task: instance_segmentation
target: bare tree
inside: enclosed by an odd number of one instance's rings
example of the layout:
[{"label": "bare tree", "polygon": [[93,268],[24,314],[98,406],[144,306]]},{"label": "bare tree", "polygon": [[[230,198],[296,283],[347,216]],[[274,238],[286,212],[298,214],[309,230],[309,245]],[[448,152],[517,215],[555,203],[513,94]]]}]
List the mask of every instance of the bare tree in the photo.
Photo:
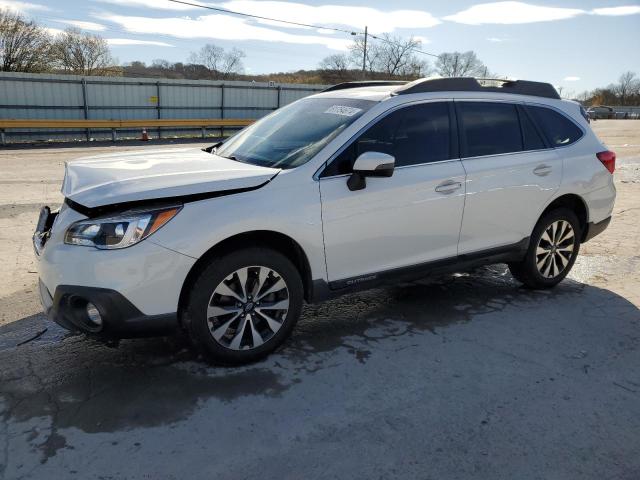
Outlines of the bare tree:
[{"label": "bare tree", "polygon": [[372,73],[375,72],[378,66],[379,50],[374,43],[368,42],[366,49],[366,59],[365,56],[365,45],[364,38],[358,36],[349,47],[349,61],[354,68],[361,69],[364,61],[365,71]]},{"label": "bare tree", "polygon": [[152,68],[161,69],[167,70],[171,68],[172,64],[168,61],[164,59],[154,59],[152,62],[151,66]]},{"label": "bare tree", "polygon": [[349,56],[345,54],[333,54],[323,59],[320,63],[319,67],[321,71],[321,75],[324,81],[330,83],[337,83],[352,80],[357,77],[358,73],[352,66]]},{"label": "bare tree", "polygon": [[459,77],[470,76],[481,77],[490,76],[487,67],[478,58],[474,51],[468,51],[466,52],[452,52],[440,54],[436,62],[436,69],[439,75],[446,77]]},{"label": "bare tree", "polygon": [[192,52],[189,57],[189,62],[195,64],[199,64],[204,66],[212,72],[220,72],[225,52],[223,48],[212,44],[206,44],[197,52]]},{"label": "bare tree", "polygon": [[222,68],[222,72],[225,77],[228,77],[229,75],[243,73],[244,69],[244,66],[242,61],[246,56],[245,52],[235,47],[230,50],[231,51],[225,52],[223,59]]},{"label": "bare tree", "polygon": [[415,76],[419,77],[426,74],[427,66],[427,62],[417,57],[414,52],[422,46],[422,42],[412,37],[407,40],[397,37],[393,37],[385,33],[377,46],[380,51],[377,58],[378,66],[379,70],[390,75],[405,76]]},{"label": "bare tree", "polygon": [[640,93],[640,79],[636,78],[636,73],[631,71],[627,71],[620,76],[617,84],[612,85],[608,88],[620,99],[620,105],[626,105],[628,98],[633,95]]},{"label": "bare tree", "polygon": [[41,72],[49,70],[50,66],[49,56],[51,45],[51,37],[44,29],[32,21],[28,21],[18,13],[14,13],[6,9],[0,9],[0,71],[27,72]]},{"label": "bare tree", "polygon": [[243,72],[244,68],[242,60],[246,55],[243,51],[235,47],[228,51],[225,51],[224,48],[211,44],[206,44],[197,52],[191,52],[189,59],[190,63],[204,66],[209,70],[213,78],[226,78],[233,74],[239,74]]},{"label": "bare tree", "polygon": [[53,45],[53,53],[57,66],[62,69],[76,74],[89,75],[116,75],[121,73],[120,68],[116,66],[116,61],[112,56],[107,42],[101,37],[83,32],[76,28],[70,28],[57,36]]},{"label": "bare tree", "polygon": [[334,54],[324,58],[320,63],[320,68],[324,70],[330,70],[338,72],[348,71],[350,67],[350,61],[349,57],[345,54]]},{"label": "bare tree", "polygon": [[373,41],[368,42],[365,59],[364,55],[364,39],[360,38],[356,39],[350,48],[350,60],[352,65],[361,68],[364,58],[365,70],[371,73],[380,72],[388,76],[419,77],[427,74],[429,69],[427,62],[418,57],[415,51],[421,47],[421,41],[413,38],[405,39],[385,34]]}]

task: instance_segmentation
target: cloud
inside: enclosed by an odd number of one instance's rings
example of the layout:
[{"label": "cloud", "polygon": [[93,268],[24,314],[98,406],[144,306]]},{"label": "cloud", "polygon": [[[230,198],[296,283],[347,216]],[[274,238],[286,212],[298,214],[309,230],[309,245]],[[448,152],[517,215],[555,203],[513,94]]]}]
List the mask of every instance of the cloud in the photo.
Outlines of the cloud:
[{"label": "cloud", "polygon": [[420,36],[412,36],[413,40],[419,41],[422,45],[425,45],[431,43],[430,39],[426,38],[428,37]]},{"label": "cloud", "polygon": [[[294,2],[245,0],[232,0],[220,3],[189,2],[263,17],[280,19],[292,22],[316,25],[324,25],[345,26],[360,32],[366,24],[370,31],[377,33],[391,32],[399,28],[430,28],[442,22],[426,11],[418,10],[397,10],[385,11],[369,7],[341,5],[321,5],[317,6]],[[100,2],[130,7],[140,7],[155,10],[161,9],[182,11],[191,10],[198,10],[205,13],[203,9],[187,5],[170,2],[166,0],[95,0]],[[304,29],[309,28],[262,19],[256,19],[257,23],[282,28],[293,28]]]},{"label": "cloud", "polygon": [[[266,17],[286,20],[299,23],[323,25],[347,26],[360,32],[366,24],[370,31],[376,33],[382,33],[391,32],[400,28],[430,28],[442,22],[424,10],[397,10],[385,11],[370,7],[339,5],[311,5],[293,2],[244,0],[232,0],[216,5],[224,9]],[[275,25],[282,27],[286,26],[280,23]]]},{"label": "cloud", "polygon": [[474,5],[463,11],[444,17],[445,20],[468,25],[501,24],[524,24],[568,19],[583,15],[619,16],[636,14],[640,13],[640,6],[624,6],[601,8],[596,8],[590,11],[581,9],[572,8],[541,6],[515,1],[503,1]]},{"label": "cloud", "polygon": [[[100,15],[102,19],[120,24],[129,32],[141,34],[153,34],[159,32],[181,38],[206,38],[231,41],[252,40],[310,45],[315,44],[322,45],[334,50],[346,50],[352,42],[352,38],[346,33],[281,23],[270,20],[249,18],[230,14],[207,12],[201,9],[198,16],[168,17],[134,16],[107,13]],[[427,12],[418,10],[399,10],[383,11],[375,8],[355,6],[323,5],[316,6],[293,2],[244,0],[231,0],[220,4],[207,4],[228,10],[304,24],[336,27],[361,32],[364,25],[368,26],[370,32],[378,34],[392,32],[398,29],[412,29],[432,27],[442,22]],[[165,5],[165,1],[153,0],[98,0],[106,3],[150,7]],[[422,37],[424,44],[429,41]],[[295,34],[290,30],[299,30]]]},{"label": "cloud", "polygon": [[71,20],[59,20],[60,23],[62,23],[85,30],[94,31],[102,31],[106,30],[106,26],[96,23],[87,21]]},{"label": "cloud", "polygon": [[60,34],[64,33],[64,30],[56,28],[48,27],[43,28],[51,35],[55,36]]},{"label": "cloud", "polygon": [[0,9],[6,9],[15,12],[23,13],[34,10],[39,11],[47,11],[51,9],[44,5],[26,2],[10,0],[0,0]]},{"label": "cloud", "polygon": [[620,16],[636,14],[640,13],[640,6],[618,6],[620,7],[597,8],[593,9],[592,13],[596,15],[611,16]]},{"label": "cloud", "polygon": [[[99,2],[129,7],[137,7],[155,10],[159,9],[164,10],[169,10],[182,11],[198,9],[198,7],[176,3],[165,0],[94,0]],[[187,0],[191,3],[204,5],[206,5],[196,0]]]},{"label": "cloud", "polygon": [[155,46],[170,47],[174,47],[174,45],[163,42],[157,41],[152,41],[132,39],[122,38],[109,38],[111,39],[106,39],[107,43],[112,46],[126,46],[130,45],[147,46]]},{"label": "cloud", "polygon": [[250,23],[244,19],[220,14],[206,15],[195,18],[186,17],[178,18],[159,18],[126,16],[111,14],[103,14],[100,18],[119,24],[129,32],[141,34],[155,34],[159,32],[179,38],[203,38],[238,41],[243,40],[257,40],[269,42],[281,42],[299,44],[319,44],[335,50],[346,50],[351,43],[351,37],[346,35],[339,38],[327,36],[293,34],[263,27]]},{"label": "cloud", "polygon": [[496,24],[520,24],[549,21],[567,19],[586,13],[580,9],[540,6],[514,1],[500,2],[478,4],[452,15],[443,18],[453,22],[471,25]]},{"label": "cloud", "polygon": [[572,82],[579,81],[581,78],[577,76],[568,76],[564,78],[564,81]]},{"label": "cloud", "polygon": [[497,37],[491,37],[487,38],[487,41],[494,43],[500,43],[505,41],[505,39]]}]

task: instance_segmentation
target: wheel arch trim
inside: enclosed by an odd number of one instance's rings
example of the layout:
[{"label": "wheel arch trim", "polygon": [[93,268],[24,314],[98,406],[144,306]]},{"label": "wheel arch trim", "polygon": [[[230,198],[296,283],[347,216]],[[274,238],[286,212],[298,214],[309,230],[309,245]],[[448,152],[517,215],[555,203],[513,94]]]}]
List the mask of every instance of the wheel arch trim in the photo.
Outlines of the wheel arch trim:
[{"label": "wheel arch trim", "polygon": [[313,297],[314,283],[312,279],[311,268],[307,254],[298,241],[286,234],[273,230],[255,230],[239,233],[222,239],[202,254],[192,266],[184,280],[179,297],[178,312],[182,312],[186,303],[188,294],[188,288],[203,269],[215,258],[235,250],[252,247],[270,248],[286,256],[294,265],[300,274],[304,290],[304,298],[308,303]]},{"label": "wheel arch trim", "polygon": [[589,208],[584,198],[578,194],[572,193],[564,193],[550,199],[540,212],[536,220],[536,223],[547,213],[558,207],[565,207],[573,210],[580,222],[581,232],[581,243],[584,242],[584,237],[587,231],[587,227],[590,216]]}]

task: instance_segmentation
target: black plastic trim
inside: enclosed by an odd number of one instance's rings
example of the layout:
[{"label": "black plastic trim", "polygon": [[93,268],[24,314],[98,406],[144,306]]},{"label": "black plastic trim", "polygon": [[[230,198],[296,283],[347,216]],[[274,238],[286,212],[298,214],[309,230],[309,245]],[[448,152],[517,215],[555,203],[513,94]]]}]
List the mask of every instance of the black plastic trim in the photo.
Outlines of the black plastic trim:
[{"label": "black plastic trim", "polygon": [[529,245],[529,236],[514,244],[435,261],[379,272],[348,278],[327,283],[323,280],[313,280],[312,303],[316,303],[350,293],[402,281],[411,281],[429,276],[461,271],[483,265],[519,261],[525,256]]},{"label": "black plastic trim", "polygon": [[383,80],[379,81],[359,81],[345,82],[334,85],[323,90],[320,92],[322,93],[341,90],[354,88],[382,86],[403,85],[407,83],[406,81],[388,81]]},{"label": "black plastic trim", "polygon": [[76,202],[68,198],[64,200],[67,205],[74,210],[90,218],[99,216],[110,213],[128,210],[134,208],[152,207],[166,203],[178,203],[183,204],[246,192],[257,190],[268,184],[278,173],[265,182],[256,186],[222,191],[208,192],[178,196],[124,202],[94,207],[87,207]]},{"label": "black plastic trim", "polygon": [[585,231],[583,235],[583,243],[588,241],[603,232],[609,225],[611,221],[611,217],[609,217],[604,220],[600,222],[595,223],[591,222],[588,223]]},{"label": "black plastic trim", "polygon": [[494,82],[502,84],[499,86],[483,86],[476,78],[468,77],[455,77],[451,78],[421,79],[404,85],[393,92],[398,95],[420,93],[424,93],[454,91],[477,92],[488,92],[534,96],[555,99],[561,99],[554,86],[548,83],[520,80],[513,81],[497,79],[481,79],[481,80]]},{"label": "black plastic trim", "polygon": [[525,140],[524,131],[522,123],[522,116],[526,116],[526,117],[531,123],[534,127],[545,145],[545,149],[537,149],[540,150],[549,149],[553,148],[553,146],[538,123],[536,122],[527,105],[522,104],[518,104],[517,107],[519,113],[519,117],[521,129],[523,133],[523,149]]},{"label": "black plastic trim", "polygon": [[[106,338],[129,338],[155,336],[173,333],[179,326],[177,313],[171,313],[160,315],[145,315],[120,293],[114,290],[101,288],[70,285],[59,285],[54,292],[51,306],[46,313],[50,319],[68,330],[77,331]],[[86,306],[88,302],[95,304],[103,319],[102,327],[93,325],[86,317]]]}]

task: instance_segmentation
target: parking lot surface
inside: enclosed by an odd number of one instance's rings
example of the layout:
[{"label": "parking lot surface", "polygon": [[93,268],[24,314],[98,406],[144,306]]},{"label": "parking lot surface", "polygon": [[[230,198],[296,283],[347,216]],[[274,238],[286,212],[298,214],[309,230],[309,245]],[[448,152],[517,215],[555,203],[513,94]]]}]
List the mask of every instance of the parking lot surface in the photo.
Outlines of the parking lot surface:
[{"label": "parking lot surface", "polygon": [[111,146],[0,149],[0,269],[0,479],[206,479],[299,478],[516,479],[640,479],[640,121],[601,121],[594,122],[594,130],[619,156],[616,178],[618,197],[610,229],[583,246],[571,276],[552,291],[533,292],[519,287],[503,265],[346,296],[324,304],[307,306],[290,342],[263,362],[239,368],[212,367],[193,355],[184,337],[127,340],[111,346],[65,332],[44,318],[36,297],[37,272],[29,239],[41,204],[59,205],[64,161],[98,153],[153,147],[135,144]]}]

